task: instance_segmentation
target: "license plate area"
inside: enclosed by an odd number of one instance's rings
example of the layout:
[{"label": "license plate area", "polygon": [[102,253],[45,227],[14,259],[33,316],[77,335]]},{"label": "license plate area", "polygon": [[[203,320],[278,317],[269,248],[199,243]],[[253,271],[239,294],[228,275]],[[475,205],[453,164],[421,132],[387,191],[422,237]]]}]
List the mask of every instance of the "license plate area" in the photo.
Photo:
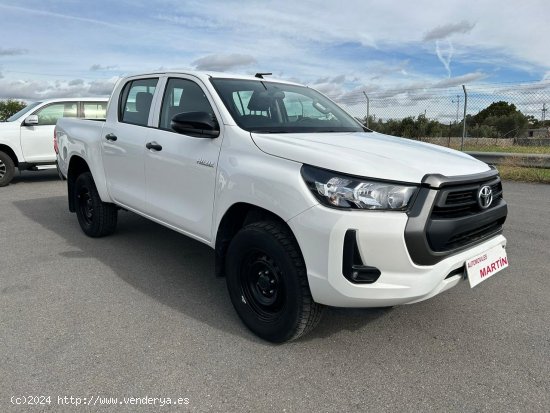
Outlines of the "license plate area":
[{"label": "license plate area", "polygon": [[503,246],[499,245],[488,250],[472,258],[467,260],[465,264],[467,277],[472,288],[504,269],[508,267],[508,260],[505,248]]}]

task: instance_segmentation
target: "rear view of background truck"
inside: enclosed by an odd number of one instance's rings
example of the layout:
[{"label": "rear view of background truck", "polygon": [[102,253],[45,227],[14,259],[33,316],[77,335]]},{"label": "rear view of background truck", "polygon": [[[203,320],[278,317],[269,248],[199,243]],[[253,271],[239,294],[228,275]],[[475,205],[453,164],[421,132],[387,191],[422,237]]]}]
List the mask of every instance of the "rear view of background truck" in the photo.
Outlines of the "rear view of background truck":
[{"label": "rear view of background truck", "polygon": [[76,213],[81,228],[88,236],[99,237],[115,232],[119,208],[132,211],[213,247],[216,252],[216,274],[225,276],[232,303],[244,324],[258,336],[276,343],[298,338],[319,323],[324,306],[357,307],[382,307],[422,301],[453,287],[467,277],[472,287],[507,266],[506,240],[501,233],[508,212],[497,170],[465,154],[437,146],[375,133],[365,128],[333,102],[311,88],[271,79],[199,72],[149,73],[122,79],[115,88],[108,106],[105,123],[63,118],[58,121],[55,134],[59,168],[67,178],[69,210]]},{"label": "rear view of background truck", "polygon": [[91,119],[105,118],[107,99],[103,98],[67,98],[65,99],[50,99],[32,103],[0,124],[0,187],[8,185],[14,177],[16,167],[20,170],[35,170],[42,167],[51,167],[55,165],[56,155],[52,143],[54,127],[58,119],[62,117],[84,118]]}]

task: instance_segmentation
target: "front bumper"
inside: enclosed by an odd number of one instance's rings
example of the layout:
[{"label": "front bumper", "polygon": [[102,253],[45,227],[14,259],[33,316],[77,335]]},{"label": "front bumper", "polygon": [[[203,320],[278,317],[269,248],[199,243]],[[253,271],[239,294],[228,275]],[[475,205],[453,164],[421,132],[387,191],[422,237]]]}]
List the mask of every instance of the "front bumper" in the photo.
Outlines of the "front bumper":
[{"label": "front bumper", "polygon": [[[414,263],[409,253],[405,239],[405,232],[408,220],[407,214],[398,212],[358,211],[336,210],[317,205],[291,219],[288,223],[297,239],[305,260],[311,292],[314,300],[322,304],[341,307],[379,307],[413,303],[427,299],[457,285],[463,279],[459,272],[447,278],[450,273],[464,266],[465,261],[497,245],[506,246],[506,239],[501,235],[496,235],[470,248],[465,249],[442,259],[432,265],[419,265]],[[381,272],[380,277],[373,284],[355,284],[345,278],[342,272],[344,238],[347,230],[355,230],[358,248],[362,261],[366,265],[378,268]]]}]

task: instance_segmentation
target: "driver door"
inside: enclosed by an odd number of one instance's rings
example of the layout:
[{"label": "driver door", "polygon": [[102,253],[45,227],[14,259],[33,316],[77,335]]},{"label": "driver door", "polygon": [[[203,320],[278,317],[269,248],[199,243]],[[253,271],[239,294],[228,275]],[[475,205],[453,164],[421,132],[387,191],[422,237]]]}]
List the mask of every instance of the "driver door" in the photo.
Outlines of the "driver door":
[{"label": "driver door", "polygon": [[31,163],[55,163],[56,157],[53,145],[53,134],[56,122],[61,117],[77,117],[78,102],[56,102],[43,107],[32,114],[38,115],[38,125],[28,125],[22,124],[20,137],[23,154],[26,162]]},{"label": "driver door", "polygon": [[[207,94],[198,83],[190,79],[182,78],[168,78],[160,110],[158,128],[151,128],[148,137],[149,148],[145,153],[145,173],[149,215],[188,234],[204,240],[211,240],[212,217],[218,156],[221,148],[222,134],[217,138],[199,138],[177,133],[171,129],[170,121],[176,114],[188,112],[206,112],[214,115],[214,111]],[[151,148],[151,144],[159,145]]]}]

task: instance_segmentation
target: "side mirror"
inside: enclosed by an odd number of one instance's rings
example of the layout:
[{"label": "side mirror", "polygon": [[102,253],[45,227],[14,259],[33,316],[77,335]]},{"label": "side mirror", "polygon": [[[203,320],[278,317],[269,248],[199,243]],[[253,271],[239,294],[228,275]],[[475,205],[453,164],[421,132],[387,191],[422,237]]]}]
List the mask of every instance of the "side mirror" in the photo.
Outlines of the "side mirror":
[{"label": "side mirror", "polygon": [[24,121],[24,125],[27,126],[29,126],[38,125],[39,121],[38,116],[36,115],[31,115],[27,117],[26,117]]},{"label": "side mirror", "polygon": [[219,124],[214,116],[206,112],[187,112],[185,113],[181,113],[174,116],[171,121],[171,128],[178,133],[201,138],[215,138],[219,136],[220,132]]}]

